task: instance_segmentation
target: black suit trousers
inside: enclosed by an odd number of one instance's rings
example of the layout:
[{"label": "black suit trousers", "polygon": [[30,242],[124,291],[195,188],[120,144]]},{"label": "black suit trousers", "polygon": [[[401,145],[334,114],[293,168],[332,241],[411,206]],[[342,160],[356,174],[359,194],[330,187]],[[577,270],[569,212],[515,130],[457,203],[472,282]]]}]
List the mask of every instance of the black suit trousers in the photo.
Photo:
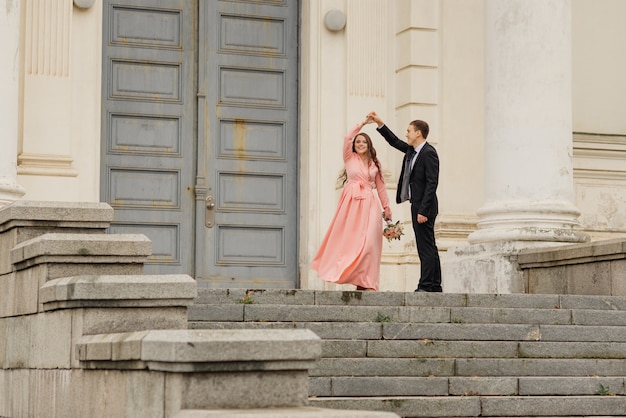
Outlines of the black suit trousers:
[{"label": "black suit trousers", "polygon": [[428,217],[428,221],[421,224],[417,222],[417,218],[419,205],[415,203],[411,203],[411,208],[412,224],[416,239],[417,249],[420,260],[421,268],[421,276],[419,281],[417,290],[429,292],[442,292],[441,281],[441,268],[438,248],[436,247],[434,229],[436,215]]}]

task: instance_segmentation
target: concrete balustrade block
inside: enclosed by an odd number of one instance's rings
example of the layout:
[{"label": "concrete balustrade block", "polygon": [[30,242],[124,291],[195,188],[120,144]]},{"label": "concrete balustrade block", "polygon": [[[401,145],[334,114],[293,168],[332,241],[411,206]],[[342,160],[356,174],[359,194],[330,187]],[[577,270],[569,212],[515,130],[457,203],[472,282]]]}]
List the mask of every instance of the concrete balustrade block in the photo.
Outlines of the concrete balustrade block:
[{"label": "concrete balustrade block", "polygon": [[31,368],[47,369],[60,368],[69,368],[71,363],[72,340],[71,331],[72,329],[71,324],[72,316],[70,311],[56,311],[55,312],[43,313],[32,315],[28,317],[31,322],[30,330],[31,334],[30,339],[30,356],[29,363]]},{"label": "concrete balustrade block", "polygon": [[[167,364],[180,364],[183,369],[185,364],[224,363],[234,363],[249,362],[254,369],[254,363],[263,362],[268,363],[272,362],[285,363],[290,370],[297,361],[304,362],[295,368],[303,368],[302,364],[315,361],[321,354],[321,340],[310,330],[152,330],[138,333],[109,334],[116,336],[110,340],[101,335],[82,336],[77,344],[80,361],[101,360],[97,358],[92,358],[89,349],[91,342],[98,345],[110,343],[113,352],[117,352],[121,360],[136,360],[155,363],[154,369],[161,367],[168,368]],[[267,368],[267,364],[258,367]]]},{"label": "concrete balustrade block", "polygon": [[[8,367],[7,358],[7,341],[9,337],[8,334],[8,328],[9,318],[0,318],[0,370]],[[0,394],[2,393],[0,386]],[[1,385],[1,379],[0,382]]]},{"label": "concrete balustrade block", "polygon": [[536,249],[522,250],[518,256],[518,264],[524,275],[529,293],[581,294],[590,295],[600,294],[605,295],[625,295],[626,288],[623,278],[623,273],[626,263],[626,239],[613,239],[545,249]]},{"label": "concrete balustrade block", "polygon": [[48,262],[87,263],[116,262],[142,262],[152,253],[151,242],[145,235],[139,234],[69,234],[54,233],[43,235],[21,243],[15,246],[11,252],[11,262],[16,265],[17,269],[26,267],[30,265]]},{"label": "concrete balustrade block", "polygon": [[[181,409],[234,408],[259,408],[274,407],[303,406],[308,403],[308,378],[306,370],[265,370],[261,371],[241,371],[236,373],[226,372],[200,373],[191,373],[180,381],[181,405]],[[165,383],[171,389],[168,378]]]},{"label": "concrete balustrade block", "polygon": [[15,317],[7,318],[7,330],[6,353],[6,367],[15,369],[28,368],[31,348],[31,334],[32,316],[19,316]]},{"label": "concrete balustrade block", "polygon": [[10,255],[12,248],[22,242],[47,233],[61,232],[70,233],[99,233],[104,234],[113,218],[113,210],[107,203],[61,202],[50,202],[18,200],[7,206],[0,208],[0,274],[10,273],[12,269]]},{"label": "concrete balustrade block", "polygon": [[81,276],[58,278],[47,282],[40,288],[39,297],[44,310],[51,309],[85,307],[122,307],[187,306],[192,304],[197,292],[195,282],[189,275],[85,275]]}]

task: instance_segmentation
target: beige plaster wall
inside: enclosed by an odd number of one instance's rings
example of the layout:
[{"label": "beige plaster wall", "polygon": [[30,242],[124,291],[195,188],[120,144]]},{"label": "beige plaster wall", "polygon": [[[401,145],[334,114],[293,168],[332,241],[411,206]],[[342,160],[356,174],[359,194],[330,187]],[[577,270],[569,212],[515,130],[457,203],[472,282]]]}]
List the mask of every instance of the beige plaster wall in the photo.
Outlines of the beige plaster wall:
[{"label": "beige plaster wall", "polygon": [[[23,1],[22,14],[23,35],[22,44],[23,57],[21,127],[18,155],[18,182],[27,191],[23,199],[58,201],[99,201],[99,192],[101,72],[102,1],[97,0],[90,9],[81,9],[74,6],[72,0],[51,0],[49,8],[38,8],[33,0]],[[42,20],[46,22],[46,31],[37,31],[30,23]]]},{"label": "beige plaster wall", "polygon": [[572,36],[573,50],[573,113],[574,135],[574,167],[576,203],[581,212],[580,222],[594,240],[626,236],[626,217],[622,209],[626,204],[626,82],[626,53],[626,27],[623,23],[626,16],[626,2],[618,0],[573,0],[573,32]]}]

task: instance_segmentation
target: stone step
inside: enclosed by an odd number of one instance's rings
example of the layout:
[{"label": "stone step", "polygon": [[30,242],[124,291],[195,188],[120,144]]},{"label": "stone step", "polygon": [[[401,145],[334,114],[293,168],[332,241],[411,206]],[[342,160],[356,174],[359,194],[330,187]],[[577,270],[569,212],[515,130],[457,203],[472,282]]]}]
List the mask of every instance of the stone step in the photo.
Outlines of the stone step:
[{"label": "stone step", "polygon": [[471,417],[626,416],[626,298],[605,296],[449,294],[340,291],[274,290],[258,291],[241,289],[219,290],[200,289],[196,303],[188,312],[188,327],[194,329],[310,329],[322,339],[322,357],[309,372],[310,407],[393,412],[403,417]]},{"label": "stone step", "polygon": [[293,417],[313,418],[398,418],[396,414],[389,412],[353,410],[333,410],[329,409],[303,406],[303,407],[268,408],[250,409],[230,409],[208,410],[182,410],[176,414],[173,418],[212,418],[216,417],[223,418],[295,418]]},{"label": "stone step", "polygon": [[451,397],[447,396],[403,397],[344,397],[310,398],[310,406],[339,409],[356,409],[380,411],[392,411],[403,417],[533,417],[574,416],[579,417],[622,416],[626,414],[626,397],[620,396],[569,396],[565,398],[560,396],[461,396]]},{"label": "stone step", "polygon": [[270,289],[205,289],[199,288],[195,304],[256,305],[312,305],[381,306],[468,307],[548,309],[585,309],[615,311],[626,311],[626,297],[618,296],[531,294],[468,294],[413,292],[374,292],[352,291],[330,291]]},{"label": "stone step", "polygon": [[227,322],[221,321],[215,322],[191,320],[188,325],[191,329],[239,329],[250,328],[265,329],[306,328],[310,329],[323,339],[370,340],[431,340],[454,341],[532,341],[555,342],[626,342],[626,327],[614,326],[547,325],[505,324],[464,324],[450,323],[430,324],[408,323],[346,322],[273,322],[269,321],[255,322]]},{"label": "stone step", "polygon": [[626,376],[626,362],[621,359],[539,359],[489,358],[485,359],[459,358],[360,358],[321,358],[309,372],[309,376],[315,377],[328,376],[407,376],[419,377],[440,376],[545,376]]},{"label": "stone step", "polygon": [[532,396],[559,395],[563,396],[580,395],[626,395],[624,376],[612,377],[432,377],[392,377],[368,376],[362,377],[346,376],[344,377],[311,377],[309,384],[311,396],[320,397],[413,396]]},{"label": "stone step", "polygon": [[194,304],[189,311],[190,321],[277,322],[354,322],[435,323],[451,323],[480,324],[484,323],[505,324],[572,325],[603,325],[626,326],[626,311],[615,311],[584,309],[549,309],[509,308],[469,308],[364,306],[333,306],[329,305],[319,306],[269,305],[244,305],[238,304],[228,305]]}]

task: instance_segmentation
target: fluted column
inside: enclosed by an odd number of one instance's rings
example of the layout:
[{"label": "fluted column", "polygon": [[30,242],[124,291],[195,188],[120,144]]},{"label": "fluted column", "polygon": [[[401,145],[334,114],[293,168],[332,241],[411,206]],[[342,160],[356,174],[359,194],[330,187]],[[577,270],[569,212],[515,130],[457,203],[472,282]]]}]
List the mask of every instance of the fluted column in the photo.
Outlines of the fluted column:
[{"label": "fluted column", "polygon": [[577,230],[579,212],[574,205],[574,192],[572,154],[571,0],[487,0],[485,4],[485,57],[486,109],[485,132],[485,203],[478,211],[478,230],[469,236],[470,243],[482,243],[496,241],[526,241],[581,242],[588,238]]},{"label": "fluted column", "polygon": [[17,182],[17,151],[18,147],[19,107],[20,41],[20,0],[1,0],[0,5],[0,62],[0,86],[2,86],[2,94],[0,94],[0,138],[0,169],[0,207],[5,206],[20,198],[25,192]]}]

